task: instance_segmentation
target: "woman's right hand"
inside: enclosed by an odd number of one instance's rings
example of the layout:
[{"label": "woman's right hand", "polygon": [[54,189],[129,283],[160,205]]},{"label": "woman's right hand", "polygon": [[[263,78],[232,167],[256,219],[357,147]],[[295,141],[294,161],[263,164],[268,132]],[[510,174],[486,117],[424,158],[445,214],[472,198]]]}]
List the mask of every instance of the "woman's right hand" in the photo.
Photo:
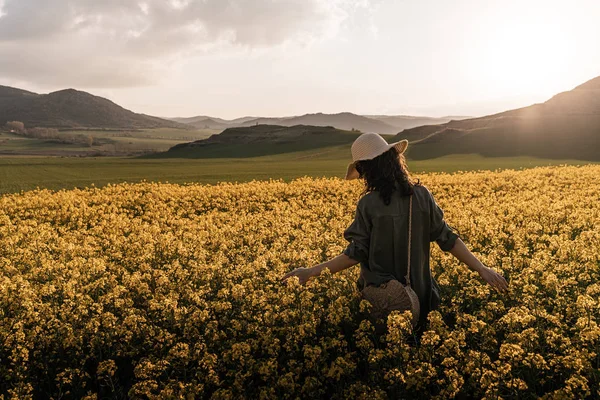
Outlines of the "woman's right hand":
[{"label": "woman's right hand", "polygon": [[300,285],[304,285],[314,274],[313,270],[312,268],[308,268],[300,267],[302,268],[297,268],[290,272],[286,274],[281,278],[281,282],[285,282],[288,279],[295,276],[298,277]]},{"label": "woman's right hand", "polygon": [[508,284],[504,277],[500,274],[492,269],[484,265],[483,264],[478,272],[484,281],[485,281],[495,289],[500,292],[506,291],[508,288]]}]

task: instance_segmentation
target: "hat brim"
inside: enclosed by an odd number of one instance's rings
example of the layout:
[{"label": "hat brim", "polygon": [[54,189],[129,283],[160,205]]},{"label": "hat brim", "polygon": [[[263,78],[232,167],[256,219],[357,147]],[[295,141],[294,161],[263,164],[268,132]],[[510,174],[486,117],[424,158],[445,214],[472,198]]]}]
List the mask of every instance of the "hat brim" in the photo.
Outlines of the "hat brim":
[{"label": "hat brim", "polygon": [[[345,178],[347,180],[351,180],[359,178],[359,174],[355,166],[357,161],[361,161],[359,159],[348,164],[346,173]],[[399,154],[403,154],[406,150],[408,146],[408,140],[404,139],[404,140],[389,144],[384,152],[392,148],[392,147],[396,147]]]}]

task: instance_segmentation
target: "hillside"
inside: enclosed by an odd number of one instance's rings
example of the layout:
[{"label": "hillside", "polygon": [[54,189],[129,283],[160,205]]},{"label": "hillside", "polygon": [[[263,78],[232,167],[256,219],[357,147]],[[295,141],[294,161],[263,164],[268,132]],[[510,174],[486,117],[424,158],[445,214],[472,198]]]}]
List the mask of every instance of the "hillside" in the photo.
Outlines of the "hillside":
[{"label": "hillside", "polygon": [[321,127],[298,125],[290,127],[274,125],[255,125],[248,127],[229,128],[217,135],[213,135],[209,138],[179,145],[173,147],[167,152],[155,156],[161,158],[210,158],[233,157],[249,157],[298,151],[349,144],[357,137],[360,133],[340,130],[332,127]]},{"label": "hillside", "polygon": [[[270,122],[278,125],[287,126],[303,125],[320,126],[332,126],[338,129],[345,130],[359,130],[363,132],[376,132],[382,134],[391,134],[399,132],[397,128],[384,122],[350,113],[346,112],[335,114],[325,114],[321,113],[311,114],[307,114],[302,116],[279,119]],[[247,126],[259,123],[267,122],[263,120],[250,120],[245,123]]]},{"label": "hillside", "polygon": [[459,116],[453,117],[440,117],[438,118],[422,116],[391,115],[365,115],[365,117],[378,120],[395,127],[399,131],[425,125],[433,125],[446,123],[455,118],[457,120],[470,118],[468,117]]},{"label": "hillside", "polygon": [[344,130],[356,129],[365,132],[377,132],[381,134],[395,134],[405,129],[423,125],[446,123],[452,119],[448,117],[436,118],[427,117],[376,115],[366,116],[346,112],[335,114],[326,114],[320,113],[286,117],[246,117],[230,120],[207,116],[200,116],[188,118],[172,118],[173,121],[189,124],[197,128],[225,129],[232,127],[240,127],[256,125],[275,125],[292,127],[296,125],[329,126]]},{"label": "hillside", "polygon": [[[202,115],[202,116],[189,117],[183,118],[170,118],[170,120],[184,124],[192,125],[192,126],[204,128],[204,125],[208,123],[210,124],[221,125],[229,127],[232,122],[224,119]],[[253,119],[252,117],[248,119]]]},{"label": "hillside", "polygon": [[560,159],[600,160],[600,76],[587,82],[570,91],[564,92],[556,95],[544,103],[483,117],[464,120],[454,120],[441,125],[429,125],[403,131],[389,141],[407,139],[412,142],[407,156],[417,159],[431,158],[451,154],[461,154],[474,153],[486,156],[529,156]]},{"label": "hillside", "polygon": [[99,128],[122,129],[162,128],[191,128],[179,123],[129,111],[107,99],[72,89],[63,90],[43,95],[5,86],[0,86],[0,127],[8,121],[16,120],[24,122],[27,127],[34,127],[38,126],[58,128]]},{"label": "hillside", "polygon": [[0,101],[7,100],[11,100],[9,99],[27,96],[38,96],[38,95],[32,92],[31,92],[16,88],[4,86],[0,86]]},{"label": "hillside", "polygon": [[[231,124],[218,118],[204,117],[206,118],[191,118],[192,122],[189,123],[185,122],[181,122],[192,126],[199,129],[219,129],[223,130],[233,126]],[[184,120],[186,119],[181,119]]]}]

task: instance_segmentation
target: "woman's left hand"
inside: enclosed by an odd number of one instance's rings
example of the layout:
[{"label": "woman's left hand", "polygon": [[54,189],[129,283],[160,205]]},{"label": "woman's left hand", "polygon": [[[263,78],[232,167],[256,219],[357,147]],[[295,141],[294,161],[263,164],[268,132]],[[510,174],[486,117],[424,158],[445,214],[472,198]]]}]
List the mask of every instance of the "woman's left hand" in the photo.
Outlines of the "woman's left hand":
[{"label": "woman's left hand", "polygon": [[281,281],[284,282],[289,278],[295,276],[299,277],[299,282],[302,286],[303,285],[313,276],[313,272],[312,268],[307,268],[301,267],[303,268],[298,268],[288,273],[282,277]]}]

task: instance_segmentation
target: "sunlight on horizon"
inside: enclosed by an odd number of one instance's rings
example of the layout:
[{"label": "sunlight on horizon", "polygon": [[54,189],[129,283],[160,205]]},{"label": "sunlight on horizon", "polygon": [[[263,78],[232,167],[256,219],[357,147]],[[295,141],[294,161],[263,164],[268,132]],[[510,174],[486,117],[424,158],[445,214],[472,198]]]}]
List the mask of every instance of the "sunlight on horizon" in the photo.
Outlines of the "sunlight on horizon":
[{"label": "sunlight on horizon", "polygon": [[[558,92],[574,89],[574,80],[569,74],[569,68],[577,50],[582,51],[572,36],[575,29],[575,21],[562,19],[556,10],[545,10],[544,20],[536,20],[530,12],[513,18],[512,24],[497,27],[479,42],[472,60],[477,68],[473,73],[480,76],[497,94],[508,95],[529,94],[533,97],[550,97]],[[575,80],[575,86],[585,82],[580,80]]]}]

